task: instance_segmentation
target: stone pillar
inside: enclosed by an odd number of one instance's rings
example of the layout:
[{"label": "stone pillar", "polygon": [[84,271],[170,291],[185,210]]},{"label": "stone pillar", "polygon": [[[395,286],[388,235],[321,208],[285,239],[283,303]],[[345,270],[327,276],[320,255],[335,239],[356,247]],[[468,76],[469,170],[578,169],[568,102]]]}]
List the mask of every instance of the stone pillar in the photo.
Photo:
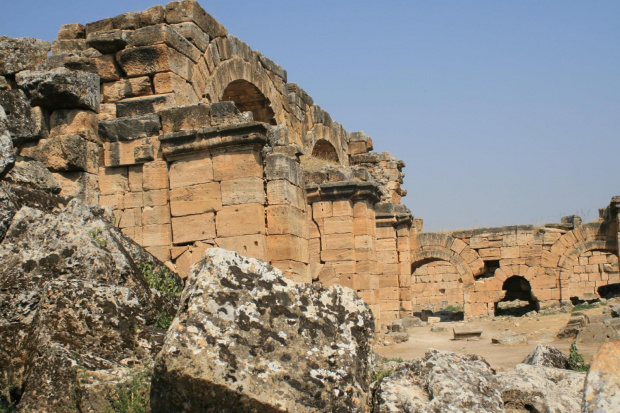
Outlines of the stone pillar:
[{"label": "stone pillar", "polygon": [[[359,181],[344,181],[338,182],[306,186],[307,201],[311,208],[307,216],[310,228],[310,236],[311,277],[326,286],[336,284],[353,288],[370,307],[378,322],[381,316],[379,289],[379,281],[377,275],[376,230],[374,204],[379,200],[378,188],[371,183]],[[320,264],[315,264],[315,259]]]}]

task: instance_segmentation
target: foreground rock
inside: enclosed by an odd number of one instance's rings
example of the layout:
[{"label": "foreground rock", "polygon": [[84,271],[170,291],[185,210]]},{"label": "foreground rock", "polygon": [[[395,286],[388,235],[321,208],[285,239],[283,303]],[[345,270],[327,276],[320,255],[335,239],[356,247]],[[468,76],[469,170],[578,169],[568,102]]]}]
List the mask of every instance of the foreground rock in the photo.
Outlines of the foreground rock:
[{"label": "foreground rock", "polygon": [[0,407],[12,405],[23,411],[100,411],[105,402],[95,409],[93,400],[101,400],[87,384],[91,375],[101,377],[110,372],[119,381],[131,366],[148,364],[161,346],[159,330],[153,327],[162,314],[176,308],[174,299],[163,296],[150,288],[140,267],[157,268],[157,263],[153,257],[110,225],[104,210],[87,206],[78,200],[59,197],[44,191],[11,185],[0,181],[0,364],[2,372],[0,376]]},{"label": "foreground rock", "polygon": [[392,374],[382,378],[373,384],[373,412],[379,413],[436,412],[565,412],[581,411],[581,395],[585,374],[554,368],[519,364],[513,371],[496,374],[484,359],[475,355],[465,355],[436,350],[429,350],[423,359],[399,364]]},{"label": "foreground rock", "polygon": [[505,409],[509,412],[554,412],[558,413],[571,412],[580,412],[582,403],[582,396],[585,374],[568,370],[523,364],[518,364],[513,371],[498,374],[498,378]]},{"label": "foreground rock", "polygon": [[180,309],[166,337],[164,346],[156,361],[151,392],[151,405],[153,412],[207,411],[288,411],[303,412],[344,411],[366,411],[367,396],[373,354],[371,348],[374,320],[367,306],[352,290],[338,286],[325,289],[306,284],[298,284],[283,277],[280,271],[256,259],[244,258],[235,253],[219,249],[208,249],[203,260],[194,266],[187,280],[187,286],[181,299]]},{"label": "foreground rock", "polygon": [[598,412],[609,412],[616,411],[620,405],[620,341],[614,341],[602,344],[593,359],[585,383],[583,403],[585,412],[593,413]]},{"label": "foreground rock", "polygon": [[524,359],[522,363],[534,366],[548,367],[552,367],[560,369],[570,369],[569,358],[559,350],[551,346],[542,344],[538,344],[534,350]]}]

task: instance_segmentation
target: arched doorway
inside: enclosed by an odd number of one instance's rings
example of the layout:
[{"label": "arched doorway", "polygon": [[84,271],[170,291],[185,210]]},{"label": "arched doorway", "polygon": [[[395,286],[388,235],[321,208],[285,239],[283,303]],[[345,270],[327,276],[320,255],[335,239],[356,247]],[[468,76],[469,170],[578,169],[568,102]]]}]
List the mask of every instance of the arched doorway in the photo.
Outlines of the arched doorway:
[{"label": "arched doorway", "polygon": [[225,89],[222,96],[221,101],[233,101],[239,110],[243,112],[249,111],[253,113],[253,117],[255,121],[267,123],[272,125],[276,125],[274,110],[271,107],[271,103],[255,85],[243,79],[239,79],[228,84]]},{"label": "arched doorway", "polygon": [[538,302],[532,294],[531,286],[528,280],[521,276],[512,276],[504,281],[502,288],[505,293],[504,298],[499,302],[495,303],[495,316],[506,315],[520,316],[532,311],[538,311]]},{"label": "arched doorway", "polygon": [[339,160],[337,152],[334,146],[328,141],[324,139],[319,139],[314,146],[312,152],[312,157],[336,164],[339,163]]},{"label": "arched doorway", "polygon": [[412,307],[414,312],[425,310],[439,311],[443,310],[457,312],[461,312],[464,306],[463,283],[461,275],[453,264],[447,261],[434,259],[430,259],[416,262],[412,267],[412,278],[411,282],[412,294]]}]

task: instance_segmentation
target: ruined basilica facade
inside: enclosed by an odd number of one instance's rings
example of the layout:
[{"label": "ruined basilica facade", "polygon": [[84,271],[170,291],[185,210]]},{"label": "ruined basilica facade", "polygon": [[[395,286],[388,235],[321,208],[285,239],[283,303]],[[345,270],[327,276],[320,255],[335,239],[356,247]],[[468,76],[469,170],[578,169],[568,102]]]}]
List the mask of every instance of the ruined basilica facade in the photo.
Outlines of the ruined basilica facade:
[{"label": "ruined basilica facade", "polygon": [[[575,216],[542,227],[520,226],[440,233],[423,233],[421,224],[401,202],[404,163],[385,152],[373,152],[373,141],[362,132],[347,132],[298,85],[287,82],[286,70],[232,35],[195,2],[187,0],[86,24],[64,24],[52,46],[41,41],[14,39],[15,48],[2,59],[33,49],[46,49],[21,68],[0,62],[0,103],[8,114],[12,142],[21,156],[34,158],[48,166],[62,187],[61,194],[113,209],[115,225],[184,278],[206,249],[218,246],[269,262],[295,281],[350,286],[367,302],[380,324],[426,309],[438,310],[449,305],[461,307],[467,317],[494,313],[498,302],[510,298],[530,299],[538,307],[554,306],[572,298],[585,299],[597,298],[608,285],[620,283],[618,267],[620,197],[614,197],[595,223],[583,223]],[[50,99],[41,90],[63,82],[84,88],[80,100]]]}]

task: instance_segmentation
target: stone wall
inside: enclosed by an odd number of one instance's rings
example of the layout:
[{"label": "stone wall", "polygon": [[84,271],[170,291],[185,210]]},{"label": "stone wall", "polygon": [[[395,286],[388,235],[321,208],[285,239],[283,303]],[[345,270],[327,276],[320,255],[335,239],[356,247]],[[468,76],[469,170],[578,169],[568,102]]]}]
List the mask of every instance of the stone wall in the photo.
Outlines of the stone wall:
[{"label": "stone wall", "polygon": [[425,308],[437,309],[449,305],[463,306],[467,316],[492,313],[496,302],[506,298],[505,281],[520,276],[530,285],[535,302],[548,306],[573,297],[592,297],[602,285],[618,282],[619,199],[614,199],[597,224],[581,224],[575,220],[543,227],[510,227],[437,234],[422,232],[422,225],[401,202],[404,163],[384,152],[374,153],[372,139],[362,132],[347,132],[298,85],[288,82],[285,70],[229,33],[194,1],[185,0],[91,23],[63,25],[54,44],[30,39],[2,39],[0,43],[0,103],[7,111],[11,136],[18,155],[43,161],[62,185],[61,193],[113,209],[115,225],[184,278],[207,248],[221,247],[270,262],[295,281],[345,285],[354,289],[370,305],[379,323],[386,323]]}]

